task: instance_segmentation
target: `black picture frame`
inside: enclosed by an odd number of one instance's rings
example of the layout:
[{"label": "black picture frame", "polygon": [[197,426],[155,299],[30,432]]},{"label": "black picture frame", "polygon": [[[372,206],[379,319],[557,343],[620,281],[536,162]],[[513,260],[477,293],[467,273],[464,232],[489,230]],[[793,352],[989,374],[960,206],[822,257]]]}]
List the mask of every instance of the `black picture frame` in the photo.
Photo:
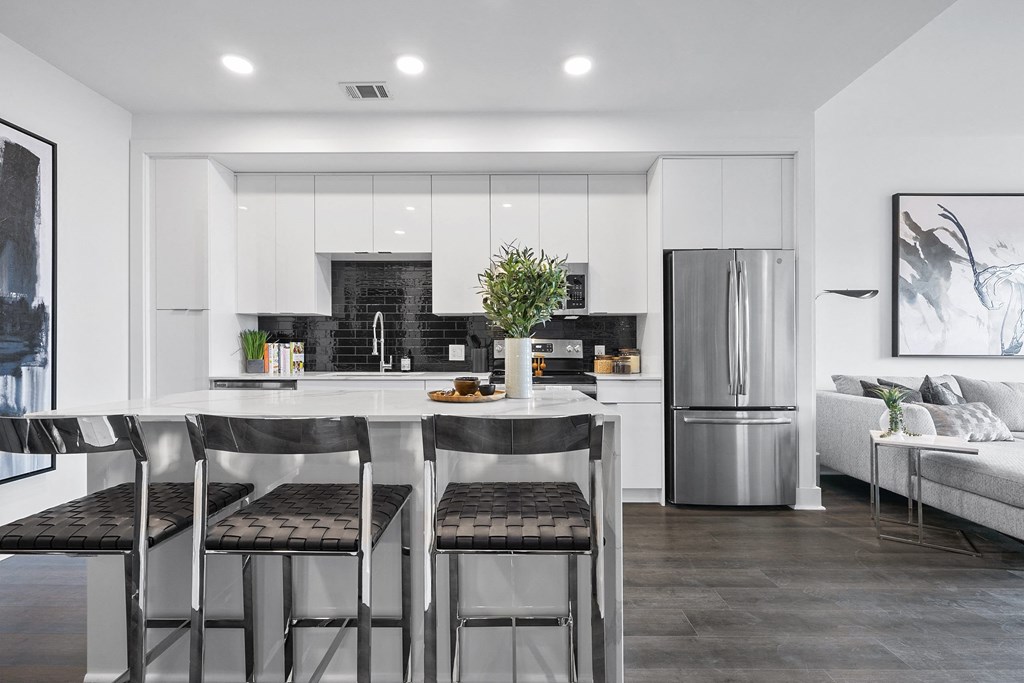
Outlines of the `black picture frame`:
[{"label": "black picture frame", "polygon": [[[50,298],[48,341],[49,390],[50,394],[49,409],[55,409],[57,404],[57,305],[58,301],[57,280],[58,193],[57,174],[58,152],[56,143],[12,122],[0,117],[0,136],[11,138],[3,134],[8,130],[32,139],[49,148],[50,171],[48,175],[50,198],[50,228],[49,232],[50,246]],[[56,470],[56,455],[42,456],[25,456],[21,454],[12,454],[13,457],[33,458],[43,462],[28,471],[5,477],[0,479],[0,484],[23,479]]]},{"label": "black picture frame", "polygon": [[[892,233],[891,252],[892,276],[891,301],[891,351],[893,357],[948,358],[1024,358],[1024,350],[1015,354],[991,353],[914,353],[902,347],[902,333],[905,322],[901,318],[901,300],[904,293],[905,283],[901,278],[902,215],[905,200],[916,198],[927,198],[935,200],[937,208],[945,206],[940,198],[954,199],[962,198],[1012,198],[1021,199],[1024,208],[1024,193],[1002,193],[996,192],[980,193],[930,192],[898,193],[892,195]],[[951,217],[943,212],[935,213],[946,222],[950,234],[965,233],[965,227],[961,225],[953,208]],[[977,268],[973,253],[982,245],[975,243],[971,249],[969,240],[965,237],[962,241],[969,246],[965,254],[975,272],[975,282],[977,282]],[[1024,235],[1020,243],[1024,249]],[[1024,214],[1022,214],[1022,224],[1024,224]],[[946,204],[954,204],[948,200]]]}]

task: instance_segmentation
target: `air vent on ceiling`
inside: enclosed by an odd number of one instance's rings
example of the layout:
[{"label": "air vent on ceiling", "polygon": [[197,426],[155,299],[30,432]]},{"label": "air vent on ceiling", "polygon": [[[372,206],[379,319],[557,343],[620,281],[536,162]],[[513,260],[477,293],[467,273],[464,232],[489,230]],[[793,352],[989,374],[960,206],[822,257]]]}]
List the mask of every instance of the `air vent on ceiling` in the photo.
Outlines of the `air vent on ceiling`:
[{"label": "air vent on ceiling", "polygon": [[358,100],[383,100],[390,99],[390,94],[387,89],[385,82],[340,82],[339,86],[343,88],[351,99]]}]

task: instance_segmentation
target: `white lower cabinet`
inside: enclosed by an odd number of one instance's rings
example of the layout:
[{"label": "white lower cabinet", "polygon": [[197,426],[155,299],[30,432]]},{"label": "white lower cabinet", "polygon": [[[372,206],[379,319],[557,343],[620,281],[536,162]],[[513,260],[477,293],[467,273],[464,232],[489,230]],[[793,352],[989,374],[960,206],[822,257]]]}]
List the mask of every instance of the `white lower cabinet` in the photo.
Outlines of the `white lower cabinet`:
[{"label": "white lower cabinet", "polygon": [[624,502],[661,502],[664,477],[664,418],[660,398],[661,380],[602,380],[598,379],[598,401],[612,406],[620,413],[621,481]]}]

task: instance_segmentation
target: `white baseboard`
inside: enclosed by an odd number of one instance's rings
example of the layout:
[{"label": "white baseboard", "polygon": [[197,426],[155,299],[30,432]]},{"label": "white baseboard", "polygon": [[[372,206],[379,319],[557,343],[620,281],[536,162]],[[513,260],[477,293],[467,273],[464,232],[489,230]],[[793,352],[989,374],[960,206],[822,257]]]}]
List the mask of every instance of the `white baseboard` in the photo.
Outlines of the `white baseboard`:
[{"label": "white baseboard", "polygon": [[622,503],[662,503],[662,493],[661,489],[647,489],[625,488],[622,491]]},{"label": "white baseboard", "polygon": [[791,506],[794,510],[807,511],[820,511],[825,510],[821,503],[821,489],[816,486],[811,487],[797,488],[796,504]]}]

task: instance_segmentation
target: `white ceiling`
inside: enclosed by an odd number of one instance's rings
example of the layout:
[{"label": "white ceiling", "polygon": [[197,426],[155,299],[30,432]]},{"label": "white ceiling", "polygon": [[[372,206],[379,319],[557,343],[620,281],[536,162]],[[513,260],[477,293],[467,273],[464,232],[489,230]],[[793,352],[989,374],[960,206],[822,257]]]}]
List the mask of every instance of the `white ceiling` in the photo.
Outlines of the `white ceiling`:
[{"label": "white ceiling", "polygon": [[[292,0],[175,0],[171,2],[128,0],[0,0],[0,32],[133,113],[494,112],[628,112],[632,111],[806,109],[818,107],[951,4],[953,0],[497,0]],[[350,101],[336,85],[338,81],[387,80],[395,99],[387,103]],[[244,54],[255,63],[256,73],[247,79],[230,74],[218,64],[221,53]],[[590,54],[595,65],[590,75],[572,80],[561,71],[562,60],[574,54]],[[402,75],[394,67],[395,57],[408,52],[422,56],[428,68],[419,78]]]}]

